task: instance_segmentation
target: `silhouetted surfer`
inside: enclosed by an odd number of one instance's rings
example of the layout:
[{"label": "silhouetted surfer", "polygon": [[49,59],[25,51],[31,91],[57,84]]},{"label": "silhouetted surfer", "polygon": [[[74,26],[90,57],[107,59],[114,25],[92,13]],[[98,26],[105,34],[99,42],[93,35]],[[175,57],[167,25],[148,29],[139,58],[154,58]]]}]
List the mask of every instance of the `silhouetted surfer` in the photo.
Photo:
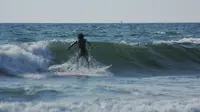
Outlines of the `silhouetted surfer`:
[{"label": "silhouetted surfer", "polygon": [[79,49],[79,53],[77,59],[78,62],[79,58],[83,56],[86,60],[88,64],[88,69],[89,67],[88,52],[86,48],[86,44],[87,42],[90,46],[91,45],[85,38],[84,40],[84,36],[82,33],[78,34],[78,40],[76,41],[68,47],[68,50],[73,46],[76,44],[78,44]]}]

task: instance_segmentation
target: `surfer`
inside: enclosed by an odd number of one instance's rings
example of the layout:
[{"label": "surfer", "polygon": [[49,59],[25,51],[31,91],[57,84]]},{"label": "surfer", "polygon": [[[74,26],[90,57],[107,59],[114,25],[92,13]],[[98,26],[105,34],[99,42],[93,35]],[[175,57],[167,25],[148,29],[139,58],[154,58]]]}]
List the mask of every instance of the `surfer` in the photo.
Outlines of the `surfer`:
[{"label": "surfer", "polygon": [[79,35],[78,33],[78,40],[76,41],[68,47],[68,50],[73,46],[76,44],[78,44],[79,49],[79,53],[77,58],[77,62],[80,58],[81,57],[83,56],[86,60],[88,64],[88,69],[89,67],[88,52],[86,47],[86,43],[88,43],[91,47],[91,45],[85,38],[84,40],[84,36],[81,32]]}]

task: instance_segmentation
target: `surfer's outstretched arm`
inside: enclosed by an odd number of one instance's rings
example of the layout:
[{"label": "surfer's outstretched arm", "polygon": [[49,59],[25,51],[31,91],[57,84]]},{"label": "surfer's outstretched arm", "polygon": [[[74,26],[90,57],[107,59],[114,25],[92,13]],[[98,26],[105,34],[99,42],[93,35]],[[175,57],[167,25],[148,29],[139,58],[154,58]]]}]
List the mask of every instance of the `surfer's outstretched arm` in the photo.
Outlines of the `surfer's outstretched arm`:
[{"label": "surfer's outstretched arm", "polygon": [[91,47],[91,43],[87,41],[87,42]]},{"label": "surfer's outstretched arm", "polygon": [[68,50],[73,46],[78,43],[77,42],[76,40],[75,42],[68,47]]},{"label": "surfer's outstretched arm", "polygon": [[90,47],[90,51],[92,48],[92,44],[90,42],[86,41],[86,42]]}]

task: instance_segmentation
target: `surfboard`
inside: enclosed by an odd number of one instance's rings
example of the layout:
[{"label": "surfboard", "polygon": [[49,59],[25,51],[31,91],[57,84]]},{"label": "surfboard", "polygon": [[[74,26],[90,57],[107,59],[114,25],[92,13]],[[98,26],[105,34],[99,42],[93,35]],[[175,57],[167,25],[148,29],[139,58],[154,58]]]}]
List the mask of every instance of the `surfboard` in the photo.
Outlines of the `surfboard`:
[{"label": "surfboard", "polygon": [[97,70],[101,71],[104,70],[108,69],[113,65],[108,65],[110,66],[106,66],[98,68]]},{"label": "surfboard", "polygon": [[110,66],[105,66],[97,68],[92,68],[88,69],[84,68],[85,69],[80,69],[73,71],[68,70],[70,71],[59,72],[56,72],[57,75],[62,76],[100,76],[104,73],[105,74],[107,70],[108,69],[113,65],[108,65]]}]

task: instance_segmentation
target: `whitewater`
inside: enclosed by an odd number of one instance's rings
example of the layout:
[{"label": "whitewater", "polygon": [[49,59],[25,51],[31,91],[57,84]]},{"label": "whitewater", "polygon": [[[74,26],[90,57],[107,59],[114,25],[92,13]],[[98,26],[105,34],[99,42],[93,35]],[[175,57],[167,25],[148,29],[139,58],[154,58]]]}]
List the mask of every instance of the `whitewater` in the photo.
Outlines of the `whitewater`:
[{"label": "whitewater", "polygon": [[[1,23],[0,28],[0,111],[5,112],[200,112],[200,77],[199,73],[200,63],[200,23],[186,23],[134,24],[43,24],[18,24],[20,23],[5,24]],[[76,59],[78,51],[77,45],[68,51],[67,49],[72,42],[76,41],[78,33],[83,32],[87,40],[91,42],[92,47],[87,46],[89,53],[90,69],[87,68],[87,63],[83,57],[77,63]]]}]

